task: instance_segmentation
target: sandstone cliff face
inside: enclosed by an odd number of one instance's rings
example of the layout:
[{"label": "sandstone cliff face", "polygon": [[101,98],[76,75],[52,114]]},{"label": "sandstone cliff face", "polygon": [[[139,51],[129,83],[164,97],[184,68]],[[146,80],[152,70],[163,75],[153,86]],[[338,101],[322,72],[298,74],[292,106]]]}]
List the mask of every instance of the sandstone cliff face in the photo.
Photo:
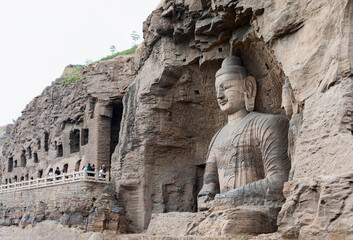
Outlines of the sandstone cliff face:
[{"label": "sandstone cliff face", "polygon": [[[193,1],[174,0],[163,1],[144,23],[144,44],[138,51],[136,58],[137,76],[124,97],[124,112],[121,129],[121,139],[112,161],[118,192],[125,203],[131,231],[141,231],[147,227],[152,213],[176,211],[196,211],[195,197],[201,184],[208,144],[212,135],[226,122],[217,108],[214,87],[214,75],[222,60],[232,52],[239,53],[249,73],[257,78],[258,88],[255,111],[281,114],[281,88],[287,76],[292,84],[299,107],[298,121],[291,121],[291,128],[295,129],[295,153],[292,160],[295,182],[307,181],[321,175],[337,176],[347,171],[353,171],[352,132],[352,54],[352,5],[351,1],[321,1],[307,0],[299,2],[293,0],[279,1],[233,1],[229,0]],[[279,221],[279,229],[291,227],[291,215],[284,213],[286,219]],[[291,236],[305,239],[314,232],[299,232],[301,224]],[[347,211],[331,204],[334,211]],[[294,211],[299,214],[306,210],[297,207]],[[308,205],[307,211],[313,210],[316,205]],[[330,220],[324,218],[316,218],[323,223]],[[294,198],[289,191],[286,198]]]},{"label": "sandstone cliff face", "polygon": [[[293,131],[294,147],[292,160],[292,178],[284,187],[286,200],[278,219],[279,234],[284,237],[298,239],[331,239],[351,236],[352,209],[353,135],[353,103],[352,54],[353,2],[348,0],[337,1],[311,0],[298,1],[292,0],[279,1],[263,0],[163,0],[144,23],[144,42],[138,49],[134,57],[126,56],[99,64],[90,65],[78,74],[87,80],[63,86],[59,86],[60,78],[27,106],[9,138],[8,148],[4,153],[5,157],[2,182],[34,176],[42,170],[45,175],[50,168],[68,166],[69,172],[88,163],[111,165],[117,193],[126,210],[129,232],[141,232],[146,229],[153,213],[178,212],[193,212],[197,210],[196,197],[202,184],[208,144],[215,133],[227,120],[218,108],[214,87],[215,73],[219,68],[222,60],[232,53],[239,54],[250,74],[256,78],[258,86],[255,111],[277,114],[284,114],[281,104],[281,90],[286,78],[290,80],[299,109],[292,119],[290,127]],[[36,153],[38,163],[31,160],[30,154]],[[19,166],[9,171],[9,165],[14,166],[17,159]]]},{"label": "sandstone cliff face", "polygon": [[8,144],[8,138],[10,134],[12,129],[12,125],[10,124],[5,126],[0,127],[0,179],[2,178],[3,166],[3,165],[5,159],[2,154],[3,148],[7,148]]},{"label": "sandstone cliff face", "polygon": [[[89,163],[94,164],[98,167],[104,164],[109,166],[111,154],[119,139],[119,131],[122,109],[121,100],[127,87],[132,81],[135,74],[132,55],[128,56],[121,56],[105,62],[92,64],[71,75],[64,74],[44,90],[42,94],[31,101],[22,112],[22,116],[15,123],[13,132],[8,138],[7,146],[3,153],[5,157],[2,182],[12,182],[45,176],[51,168],[59,167],[60,171],[66,170],[71,172],[80,170]],[[78,76],[76,81],[67,84],[63,84],[64,79],[74,75]],[[68,66],[64,73],[71,73],[75,66]]]},{"label": "sandstone cliff face", "polygon": [[[28,104],[15,124],[11,133],[7,138],[3,153],[1,170],[2,174],[1,183],[6,184],[46,177],[49,170],[58,167],[61,172],[66,171],[70,173],[80,170],[89,163],[94,164],[97,169],[104,164],[109,171],[112,153],[119,140],[119,131],[122,112],[122,99],[127,87],[132,81],[135,74],[133,55],[126,55],[84,67],[68,66],[61,77],[56,80],[37,97]],[[103,184],[73,182],[68,184],[29,190],[22,190],[15,192],[0,192],[0,225],[17,225],[24,227],[46,220],[55,220],[67,225],[77,226],[88,231],[100,231],[107,229],[124,232],[126,228],[124,222],[124,209],[119,204],[115,193],[109,185]],[[68,84],[70,79],[76,80]]]}]

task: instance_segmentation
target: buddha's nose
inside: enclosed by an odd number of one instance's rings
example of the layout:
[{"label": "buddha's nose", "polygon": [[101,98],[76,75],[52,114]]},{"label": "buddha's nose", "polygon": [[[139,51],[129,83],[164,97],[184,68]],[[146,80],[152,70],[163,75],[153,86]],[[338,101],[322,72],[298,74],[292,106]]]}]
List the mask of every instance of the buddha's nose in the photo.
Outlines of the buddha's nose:
[{"label": "buddha's nose", "polygon": [[218,91],[217,94],[217,99],[223,99],[225,96],[223,92],[224,91]]}]

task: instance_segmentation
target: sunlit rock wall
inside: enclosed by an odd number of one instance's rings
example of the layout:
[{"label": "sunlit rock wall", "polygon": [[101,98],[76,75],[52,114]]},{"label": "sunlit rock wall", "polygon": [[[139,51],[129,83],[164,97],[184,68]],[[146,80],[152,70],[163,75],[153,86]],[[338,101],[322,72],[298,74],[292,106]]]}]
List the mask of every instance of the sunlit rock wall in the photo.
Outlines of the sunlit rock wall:
[{"label": "sunlit rock wall", "polygon": [[[351,70],[352,60],[352,1],[321,1],[307,0],[298,2],[293,0],[279,1],[232,1],[228,0],[198,1],[175,0],[162,2],[144,23],[144,41],[135,58],[137,74],[135,81],[128,89],[123,101],[124,111],[120,135],[121,140],[113,156],[112,164],[118,192],[127,209],[127,216],[130,222],[130,231],[140,232],[147,228],[152,213],[196,210],[195,197],[201,184],[208,145],[212,135],[227,121],[218,109],[215,98],[214,75],[223,59],[232,52],[240,55],[250,74],[257,78],[258,90],[255,109],[260,112],[283,114],[281,107],[281,89],[286,77],[291,83],[300,109],[291,125],[295,130],[295,153],[292,159],[294,182],[285,188],[310,180],[319,181],[320,176],[338,176],[353,169],[352,105],[353,99]],[[307,239],[316,234],[321,237],[340,231],[338,223],[314,233],[302,230],[314,221],[328,225],[339,218],[327,219],[313,216],[313,221],[302,219],[295,223],[290,221],[288,204],[292,204],[290,210],[299,217],[305,211],[314,211],[327,183],[317,183],[318,193],[313,204],[303,209],[297,204],[305,202],[307,198],[293,200],[291,194],[310,194],[304,190],[297,193],[290,191],[286,192],[287,202],[282,210],[279,228],[284,235],[296,238]],[[330,205],[331,211],[342,212],[348,211],[337,205]],[[334,194],[330,194],[325,197],[334,199]]]}]

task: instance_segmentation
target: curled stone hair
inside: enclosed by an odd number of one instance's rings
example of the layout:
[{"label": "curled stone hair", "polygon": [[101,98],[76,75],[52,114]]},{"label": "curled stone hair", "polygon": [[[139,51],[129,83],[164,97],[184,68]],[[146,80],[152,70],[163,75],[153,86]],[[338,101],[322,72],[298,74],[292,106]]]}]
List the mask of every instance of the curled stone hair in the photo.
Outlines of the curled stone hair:
[{"label": "curled stone hair", "polygon": [[218,77],[221,75],[228,73],[241,73],[245,77],[247,76],[247,72],[245,68],[245,67],[242,66],[242,62],[240,58],[236,56],[232,55],[223,60],[221,68],[216,72],[216,77]]}]

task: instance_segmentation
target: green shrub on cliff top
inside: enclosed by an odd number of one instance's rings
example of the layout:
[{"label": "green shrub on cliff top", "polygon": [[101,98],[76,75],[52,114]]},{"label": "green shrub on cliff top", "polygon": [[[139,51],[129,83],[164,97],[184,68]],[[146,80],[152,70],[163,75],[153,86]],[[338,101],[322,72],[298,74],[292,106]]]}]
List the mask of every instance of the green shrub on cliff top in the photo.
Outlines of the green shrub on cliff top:
[{"label": "green shrub on cliff top", "polygon": [[85,80],[85,77],[81,77],[80,78],[79,73],[85,66],[77,66],[69,73],[65,73],[63,76],[65,79],[59,83],[61,84],[59,85],[63,85],[78,81],[82,81]]},{"label": "green shrub on cliff top", "polygon": [[74,75],[70,77],[66,77],[62,82],[61,80],[60,85],[63,85],[78,81],[82,81],[85,80],[85,77],[81,77],[77,74]]},{"label": "green shrub on cliff top", "polygon": [[[82,66],[78,66],[75,68],[69,73],[64,74],[63,76],[65,79],[59,83],[61,84],[59,85],[65,85],[73,82],[77,82],[85,80],[85,77],[81,77],[80,78],[79,73],[85,66],[84,65]],[[117,56],[131,54],[135,52],[137,48],[137,45],[134,45],[133,47],[124,51],[115,53],[113,54],[100,59],[100,60],[93,62],[93,63],[97,63],[111,59],[115,58]],[[91,64],[92,62],[90,59],[88,62],[86,60],[87,65]]]},{"label": "green shrub on cliff top", "polygon": [[124,55],[130,54],[135,52],[137,48],[137,45],[134,45],[133,47],[127,50],[120,52],[118,52],[103,58],[95,62],[99,62],[111,59],[117,57],[115,56]]}]

